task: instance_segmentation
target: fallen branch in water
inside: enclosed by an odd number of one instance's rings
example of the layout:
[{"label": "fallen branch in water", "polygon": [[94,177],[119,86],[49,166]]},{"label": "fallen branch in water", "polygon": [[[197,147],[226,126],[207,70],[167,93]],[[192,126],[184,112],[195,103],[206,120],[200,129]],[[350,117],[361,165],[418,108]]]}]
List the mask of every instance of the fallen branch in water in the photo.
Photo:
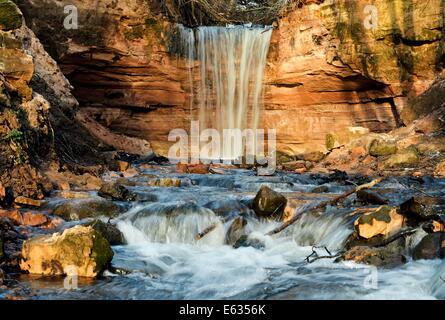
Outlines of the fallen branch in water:
[{"label": "fallen branch in water", "polygon": [[278,233],[284,230],[297,221],[301,218],[302,214],[326,208],[329,205],[333,206],[344,200],[351,195],[357,193],[358,191],[371,188],[383,181],[385,179],[382,177],[377,179],[376,179],[369,183],[357,187],[338,196],[331,200],[323,202],[314,207],[305,210],[280,226],[269,232],[266,235],[270,236]]},{"label": "fallen branch in water", "polygon": [[375,245],[371,245],[368,247],[382,247],[386,246],[391,243],[395,241],[404,236],[410,235],[416,232],[418,230],[414,228],[410,228],[408,229],[402,230],[399,232],[382,241],[382,242]]},{"label": "fallen branch in water", "polygon": [[[312,263],[318,260],[323,259],[331,259],[340,257],[344,252],[345,251],[340,251],[340,252],[334,255],[329,251],[327,247],[318,247],[314,246],[313,248],[312,246],[312,253],[308,256],[305,259],[307,263]],[[329,254],[326,256],[319,256],[317,251],[315,250],[317,249],[325,249],[325,251]],[[314,256],[316,256],[312,259],[309,259]]]},{"label": "fallen branch in water", "polygon": [[[217,222],[215,223],[214,223],[199,233],[195,236],[195,240],[199,241],[200,240],[208,234],[214,230],[215,230],[219,223]],[[224,224],[232,219],[235,219],[240,216],[236,216],[234,217],[233,216],[222,218],[220,222]]]}]

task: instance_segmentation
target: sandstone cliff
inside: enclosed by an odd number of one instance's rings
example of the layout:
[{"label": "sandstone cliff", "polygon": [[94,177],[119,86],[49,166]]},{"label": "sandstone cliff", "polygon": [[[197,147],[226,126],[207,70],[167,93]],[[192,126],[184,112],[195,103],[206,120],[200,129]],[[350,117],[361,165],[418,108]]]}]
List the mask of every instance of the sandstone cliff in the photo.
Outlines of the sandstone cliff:
[{"label": "sandstone cliff", "polygon": [[[269,56],[265,90],[265,110],[262,116],[262,128],[277,128],[278,148],[296,153],[315,150],[325,151],[325,134],[347,127],[365,127],[375,132],[388,132],[404,122],[408,125],[416,116],[408,101],[427,89],[442,70],[444,59],[444,41],[443,37],[444,3],[440,0],[423,1],[417,0],[377,0],[372,2],[377,11],[377,26],[368,30],[364,24],[370,13],[366,10],[368,1],[346,0],[321,1],[303,1],[305,4],[277,19]],[[165,153],[169,144],[167,140],[168,132],[174,128],[188,128],[190,124],[189,106],[190,90],[183,61],[174,54],[178,39],[174,22],[164,15],[157,1],[132,0],[121,2],[111,0],[93,1],[17,0],[31,26],[75,88],[74,94],[81,104],[81,111],[115,132],[149,140],[156,152]],[[74,4],[79,9],[79,30],[65,30],[61,24],[65,16],[63,9],[67,4]]]}]

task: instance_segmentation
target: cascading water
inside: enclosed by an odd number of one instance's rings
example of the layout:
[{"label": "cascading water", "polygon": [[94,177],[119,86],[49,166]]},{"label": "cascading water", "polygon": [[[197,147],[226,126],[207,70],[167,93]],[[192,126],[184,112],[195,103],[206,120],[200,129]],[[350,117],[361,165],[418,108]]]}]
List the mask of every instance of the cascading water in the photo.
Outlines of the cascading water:
[{"label": "cascading water", "polygon": [[[263,82],[272,32],[272,27],[233,26],[223,27],[212,26],[208,27],[200,27],[194,30],[179,26],[180,45],[182,54],[187,60],[186,64],[189,71],[188,78],[190,83],[192,103],[199,109],[198,119],[200,124],[200,129],[216,129],[221,133],[226,129],[257,129],[259,123],[262,104]],[[193,68],[195,59],[199,61],[199,86],[197,91],[196,100],[193,92],[194,84]],[[236,146],[230,150],[225,150],[224,158],[237,158],[242,155],[235,153],[243,146]]]}]

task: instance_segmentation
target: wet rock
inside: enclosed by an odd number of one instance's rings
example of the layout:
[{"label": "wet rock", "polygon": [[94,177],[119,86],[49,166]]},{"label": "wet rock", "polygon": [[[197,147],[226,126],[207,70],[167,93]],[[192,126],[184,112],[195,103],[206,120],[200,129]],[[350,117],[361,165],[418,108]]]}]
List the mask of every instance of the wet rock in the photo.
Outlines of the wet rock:
[{"label": "wet rock", "polygon": [[445,214],[445,199],[435,197],[420,196],[416,197],[413,197],[406,201],[400,205],[401,213],[409,218],[412,218],[416,220],[426,220],[435,219],[438,215]]},{"label": "wet rock", "polygon": [[22,222],[22,217],[19,211],[17,210],[0,210],[0,218],[4,218],[8,219],[13,223],[16,225],[20,225]]},{"label": "wet rock", "polygon": [[248,235],[244,235],[240,237],[240,239],[232,246],[236,249],[244,247],[252,247],[256,249],[261,250],[265,248],[265,243],[258,239],[253,238],[249,238],[249,236]]},{"label": "wet rock", "polygon": [[136,195],[128,190],[125,186],[120,183],[116,182],[112,182],[108,183],[104,183],[98,193],[98,195],[102,197],[110,200],[119,201],[132,201],[136,200]]},{"label": "wet rock", "polygon": [[405,239],[402,238],[390,244],[385,247],[378,247],[378,248],[363,246],[356,246],[349,250],[344,254],[343,258],[348,261],[353,261],[357,263],[360,263],[377,266],[378,267],[393,268],[404,264],[407,260],[405,256]]},{"label": "wet rock", "polygon": [[324,185],[320,186],[319,186],[315,188],[310,192],[312,193],[325,193],[329,192],[329,187]]},{"label": "wet rock", "polygon": [[50,222],[50,219],[45,214],[36,212],[31,212],[27,211],[22,214],[22,221],[23,225],[28,226],[36,227],[41,226]]},{"label": "wet rock", "polygon": [[418,245],[414,248],[413,253],[413,260],[430,259],[436,259],[440,258],[441,259],[445,258],[445,233],[442,232],[435,233],[429,234],[422,239]]},{"label": "wet rock", "polygon": [[252,211],[248,207],[252,204],[250,203],[245,204],[241,201],[228,199],[230,200],[212,201],[207,203],[203,206],[213,211],[217,215],[221,217],[228,217],[232,216],[247,215]]},{"label": "wet rock", "polygon": [[263,218],[271,218],[281,220],[287,203],[286,197],[279,193],[273,190],[266,186],[262,186],[254,199],[253,204],[253,209],[258,217]]},{"label": "wet rock", "polygon": [[369,155],[376,157],[387,156],[395,154],[397,151],[397,146],[396,144],[392,142],[388,142],[380,140],[374,140],[371,144],[369,151]]},{"label": "wet rock", "polygon": [[18,266],[19,262],[20,252],[22,245],[23,237],[15,230],[14,226],[10,220],[4,218],[0,218],[0,262],[2,262],[2,266],[3,270],[8,271],[16,271],[20,268]]},{"label": "wet rock", "polygon": [[282,164],[283,170],[290,171],[294,171],[300,169],[306,169],[306,161],[302,160],[298,160],[298,161],[287,162]]},{"label": "wet rock", "polygon": [[148,185],[150,186],[157,187],[180,187],[181,185],[181,181],[180,179],[168,178],[159,178],[157,179],[152,179],[148,181]]},{"label": "wet rock", "polygon": [[418,152],[416,148],[412,147],[411,147],[399,151],[395,154],[391,156],[379,166],[379,168],[384,169],[392,168],[407,167],[412,166],[418,163],[420,159],[419,153]]},{"label": "wet rock", "polygon": [[120,213],[120,209],[116,204],[111,201],[102,199],[85,199],[87,200],[82,200],[66,202],[59,205],[54,209],[54,214],[61,217],[67,221],[74,221],[81,220],[87,218],[93,218],[102,216],[111,217],[116,217]]},{"label": "wet rock", "polygon": [[398,213],[398,209],[394,207],[383,206],[370,212],[366,212],[359,218],[355,221],[354,226],[357,233],[360,237],[367,239],[380,235],[385,236],[390,236],[400,231],[404,223],[404,217]]},{"label": "wet rock", "polygon": [[[0,286],[2,286],[4,282],[5,278],[5,274],[3,270],[0,267]],[[1,254],[0,256],[0,262],[1,260]],[[1,240],[0,243],[1,245]],[[0,250],[1,252],[1,248]]]},{"label": "wet rock", "polygon": [[39,200],[36,200],[28,198],[21,196],[17,197],[14,199],[15,204],[28,206],[33,207],[41,207],[43,204],[43,202]]},{"label": "wet rock", "polygon": [[243,236],[246,235],[245,231],[245,227],[247,224],[247,220],[242,217],[238,217],[233,220],[226,234],[225,241],[226,244],[232,246]]},{"label": "wet rock", "polygon": [[277,164],[281,165],[282,164],[291,162],[296,160],[296,157],[293,155],[289,153],[287,153],[283,151],[276,151],[276,158]]},{"label": "wet rock", "polygon": [[384,205],[389,203],[389,199],[384,198],[379,194],[376,192],[369,190],[361,190],[357,192],[357,199],[361,201],[361,202],[365,204],[378,205]]},{"label": "wet rock", "polygon": [[426,232],[428,233],[445,232],[445,224],[441,222],[432,220],[427,222],[422,225],[422,229]]},{"label": "wet rock", "polygon": [[120,230],[119,230],[115,224],[109,222],[107,223],[102,221],[102,220],[97,219],[93,221],[86,224],[84,225],[86,226],[90,226],[104,237],[109,243],[109,244],[113,246],[118,245],[122,245],[126,244],[126,242],[124,236]]},{"label": "wet rock", "polygon": [[109,265],[113,257],[113,253],[107,240],[91,227],[78,226],[66,230],[61,234],[58,233],[51,235],[40,236],[24,242],[22,252],[23,259],[20,263],[21,270],[34,274],[49,276],[59,275],[63,275],[74,270],[78,276],[87,277],[95,277],[103,272]]},{"label": "wet rock", "polygon": [[200,174],[209,174],[210,167],[209,165],[201,164],[184,164],[178,163],[176,169],[177,173]]},{"label": "wet rock", "polygon": [[346,172],[339,170],[334,170],[334,172],[328,176],[328,181],[333,182],[339,183],[343,183],[344,184],[349,178],[348,174]]}]

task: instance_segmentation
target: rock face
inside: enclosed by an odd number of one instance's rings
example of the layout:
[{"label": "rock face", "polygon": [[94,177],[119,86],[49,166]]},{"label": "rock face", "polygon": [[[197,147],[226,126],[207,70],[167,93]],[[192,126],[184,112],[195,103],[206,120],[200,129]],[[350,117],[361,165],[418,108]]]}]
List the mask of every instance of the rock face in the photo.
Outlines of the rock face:
[{"label": "rock face", "polygon": [[76,226],[74,228],[65,230],[61,235],[57,233],[52,235],[38,237],[24,242],[22,252],[23,259],[20,264],[20,268],[24,271],[34,274],[49,276],[59,275],[63,275],[67,273],[69,269],[75,268],[78,276],[87,277],[95,277],[101,273],[108,265],[112,261],[113,253],[107,240],[105,239],[91,227]]},{"label": "rock face", "polygon": [[86,130],[82,129],[71,116],[78,104],[71,92],[71,86],[53,59],[47,54],[42,45],[31,30],[25,24],[21,13],[13,1],[3,0],[0,3],[0,35],[2,40],[0,46],[0,152],[2,156],[0,160],[0,182],[5,195],[0,196],[4,205],[10,205],[13,199],[21,196],[36,200],[44,198],[52,189],[52,185],[40,171],[39,164],[52,162],[57,171],[67,164],[71,167],[79,162],[86,163],[93,159],[99,161],[95,149],[99,142],[88,135]]},{"label": "rock face", "polygon": [[[325,150],[326,134],[348,127],[364,127],[375,132],[385,132],[398,126],[400,110],[403,121],[410,123],[422,108],[409,103],[410,99],[427,89],[443,66],[444,46],[443,31],[443,5],[441,0],[422,1],[418,0],[377,0],[373,2],[378,14],[377,22],[369,27],[369,13],[364,12],[369,2],[362,0],[335,0],[331,1],[304,1],[305,5],[287,13],[279,20],[273,34],[265,83],[265,104],[260,127],[277,129],[278,149],[289,151],[294,154]],[[175,25],[162,16],[155,1],[130,0],[123,2],[114,1],[48,0],[36,2],[31,0],[17,0],[28,21],[76,89],[74,93],[84,108],[82,112],[117,133],[148,140],[155,151],[165,154],[172,143],[167,141],[169,131],[174,128],[190,129],[189,103],[191,98],[186,64],[172,52],[178,41]],[[79,13],[79,30],[65,30],[61,24],[64,18],[63,5],[76,5]]]}]

